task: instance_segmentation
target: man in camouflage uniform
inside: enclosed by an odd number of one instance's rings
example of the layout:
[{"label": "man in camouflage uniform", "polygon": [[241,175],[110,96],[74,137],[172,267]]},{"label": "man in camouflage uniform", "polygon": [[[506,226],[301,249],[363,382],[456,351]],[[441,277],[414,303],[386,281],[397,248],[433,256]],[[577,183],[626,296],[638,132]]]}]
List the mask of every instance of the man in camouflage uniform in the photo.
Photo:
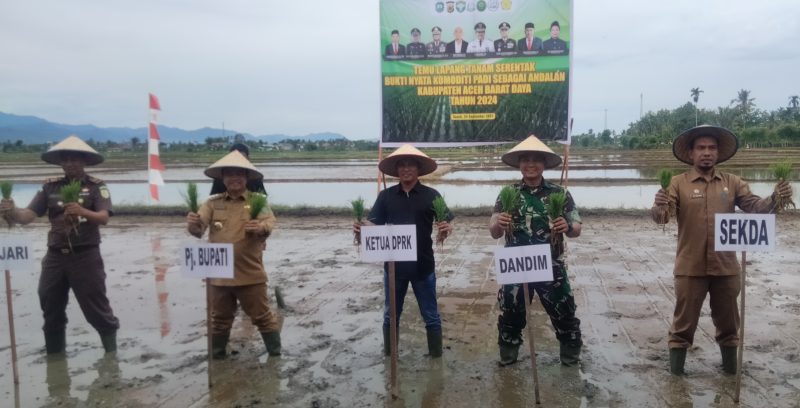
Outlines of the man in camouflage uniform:
[{"label": "man in camouflage uniform", "polygon": [[573,366],[578,363],[582,344],[579,319],[575,316],[576,306],[567,275],[563,240],[554,245],[550,239],[553,233],[563,234],[573,239],[581,234],[581,219],[569,191],[563,216],[550,221],[546,209],[551,194],[564,191],[562,187],[546,181],[542,176],[544,169],[556,167],[561,164],[561,158],[533,135],[501,157],[506,164],[520,169],[523,179],[512,186],[520,191],[520,201],[512,214],[502,212],[499,196],[490,223],[490,234],[496,239],[505,236],[507,247],[550,243],[552,259],[554,280],[549,282],[528,283],[531,299],[524,300],[524,291],[521,284],[503,285],[498,292],[499,307],[502,312],[498,319],[498,342],[500,349],[500,365],[507,365],[516,362],[522,339],[521,333],[526,324],[525,301],[532,302],[533,292],[538,293],[543,306],[550,318],[560,344],[560,358],[563,365]]},{"label": "man in camouflage uniform", "polygon": [[[63,167],[64,176],[46,181],[27,208],[16,208],[12,200],[1,200],[0,213],[3,217],[24,225],[47,213],[51,226],[48,235],[47,251],[43,259],[38,291],[44,322],[43,328],[47,354],[64,353],[66,344],[65,333],[67,321],[66,309],[71,288],[86,319],[99,334],[106,353],[115,352],[117,347],[116,334],[119,327],[118,319],[114,315],[106,294],[104,265],[99,248],[100,238],[99,225],[106,225],[112,213],[110,194],[104,182],[85,173],[85,167],[102,163],[103,157],[87,144],[75,136],[70,136],[41,155],[43,161]],[[81,187],[77,202],[63,203],[60,194],[61,188],[73,181],[79,182]]]}]

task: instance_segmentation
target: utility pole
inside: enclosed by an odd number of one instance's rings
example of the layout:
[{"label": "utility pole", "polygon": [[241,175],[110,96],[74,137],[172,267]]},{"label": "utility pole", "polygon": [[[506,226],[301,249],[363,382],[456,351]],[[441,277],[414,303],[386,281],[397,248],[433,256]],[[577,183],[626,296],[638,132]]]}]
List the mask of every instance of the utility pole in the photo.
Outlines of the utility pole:
[{"label": "utility pole", "polygon": [[640,93],[640,114],[639,119],[641,120],[643,116],[643,93]]}]

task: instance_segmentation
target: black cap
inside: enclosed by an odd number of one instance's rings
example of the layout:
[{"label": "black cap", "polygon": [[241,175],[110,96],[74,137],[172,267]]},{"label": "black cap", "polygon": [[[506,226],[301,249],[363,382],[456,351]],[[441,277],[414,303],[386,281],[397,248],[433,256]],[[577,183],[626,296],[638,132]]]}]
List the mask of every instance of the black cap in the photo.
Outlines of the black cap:
[{"label": "black cap", "polygon": [[412,28],[411,33],[412,35],[416,34],[420,34],[421,33],[419,29],[417,28]]},{"label": "black cap", "polygon": [[399,31],[396,29],[392,30],[391,33],[392,35],[397,34],[399,35]]},{"label": "black cap", "polygon": [[474,26],[475,31],[482,30],[484,30],[485,32],[486,27],[484,23],[480,22]]},{"label": "black cap", "polygon": [[499,26],[499,29],[510,29],[510,25],[506,22],[502,22]]},{"label": "black cap", "polygon": [[530,22],[526,23],[524,27],[525,29],[530,28],[534,28],[534,24]]},{"label": "black cap", "polygon": [[441,33],[441,31],[442,31],[440,27],[436,26],[434,26],[431,31],[433,33]]}]

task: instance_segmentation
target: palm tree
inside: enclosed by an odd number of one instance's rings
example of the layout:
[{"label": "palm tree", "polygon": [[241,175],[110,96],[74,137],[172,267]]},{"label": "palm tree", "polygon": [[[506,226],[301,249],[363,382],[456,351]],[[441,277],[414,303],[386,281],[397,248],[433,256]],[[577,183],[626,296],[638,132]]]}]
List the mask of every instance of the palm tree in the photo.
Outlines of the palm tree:
[{"label": "palm tree", "polygon": [[797,112],[799,105],[800,107],[800,96],[796,95],[793,95],[789,97],[789,103],[792,109],[796,110]]},{"label": "palm tree", "polygon": [[731,104],[736,104],[742,114],[743,120],[743,128],[745,128],[748,115],[753,105],[754,98],[750,98],[750,91],[745,89],[741,89],[738,94],[736,99],[731,100]]},{"label": "palm tree", "polygon": [[700,94],[700,93],[704,92],[698,87],[696,87],[691,89],[691,95],[695,105],[696,121],[695,126],[699,125],[698,124],[698,108],[697,106]]}]

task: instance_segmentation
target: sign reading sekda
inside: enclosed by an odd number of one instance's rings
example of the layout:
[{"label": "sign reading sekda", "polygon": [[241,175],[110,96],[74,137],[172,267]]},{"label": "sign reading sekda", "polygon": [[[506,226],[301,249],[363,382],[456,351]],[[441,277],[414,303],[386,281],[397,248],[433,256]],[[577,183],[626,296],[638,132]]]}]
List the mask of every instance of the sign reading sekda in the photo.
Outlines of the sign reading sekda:
[{"label": "sign reading sekda", "polygon": [[380,0],[383,109],[382,143],[387,146],[409,143],[434,145],[485,143],[519,141],[533,133],[542,139],[566,139],[570,105],[569,86],[572,0],[517,0],[495,1],[498,7],[443,7],[444,3],[427,0]]},{"label": "sign reading sekda", "polygon": [[715,214],[715,251],[746,251],[773,252],[775,248],[776,233],[775,228],[775,214],[768,214],[725,213],[727,214]]}]

